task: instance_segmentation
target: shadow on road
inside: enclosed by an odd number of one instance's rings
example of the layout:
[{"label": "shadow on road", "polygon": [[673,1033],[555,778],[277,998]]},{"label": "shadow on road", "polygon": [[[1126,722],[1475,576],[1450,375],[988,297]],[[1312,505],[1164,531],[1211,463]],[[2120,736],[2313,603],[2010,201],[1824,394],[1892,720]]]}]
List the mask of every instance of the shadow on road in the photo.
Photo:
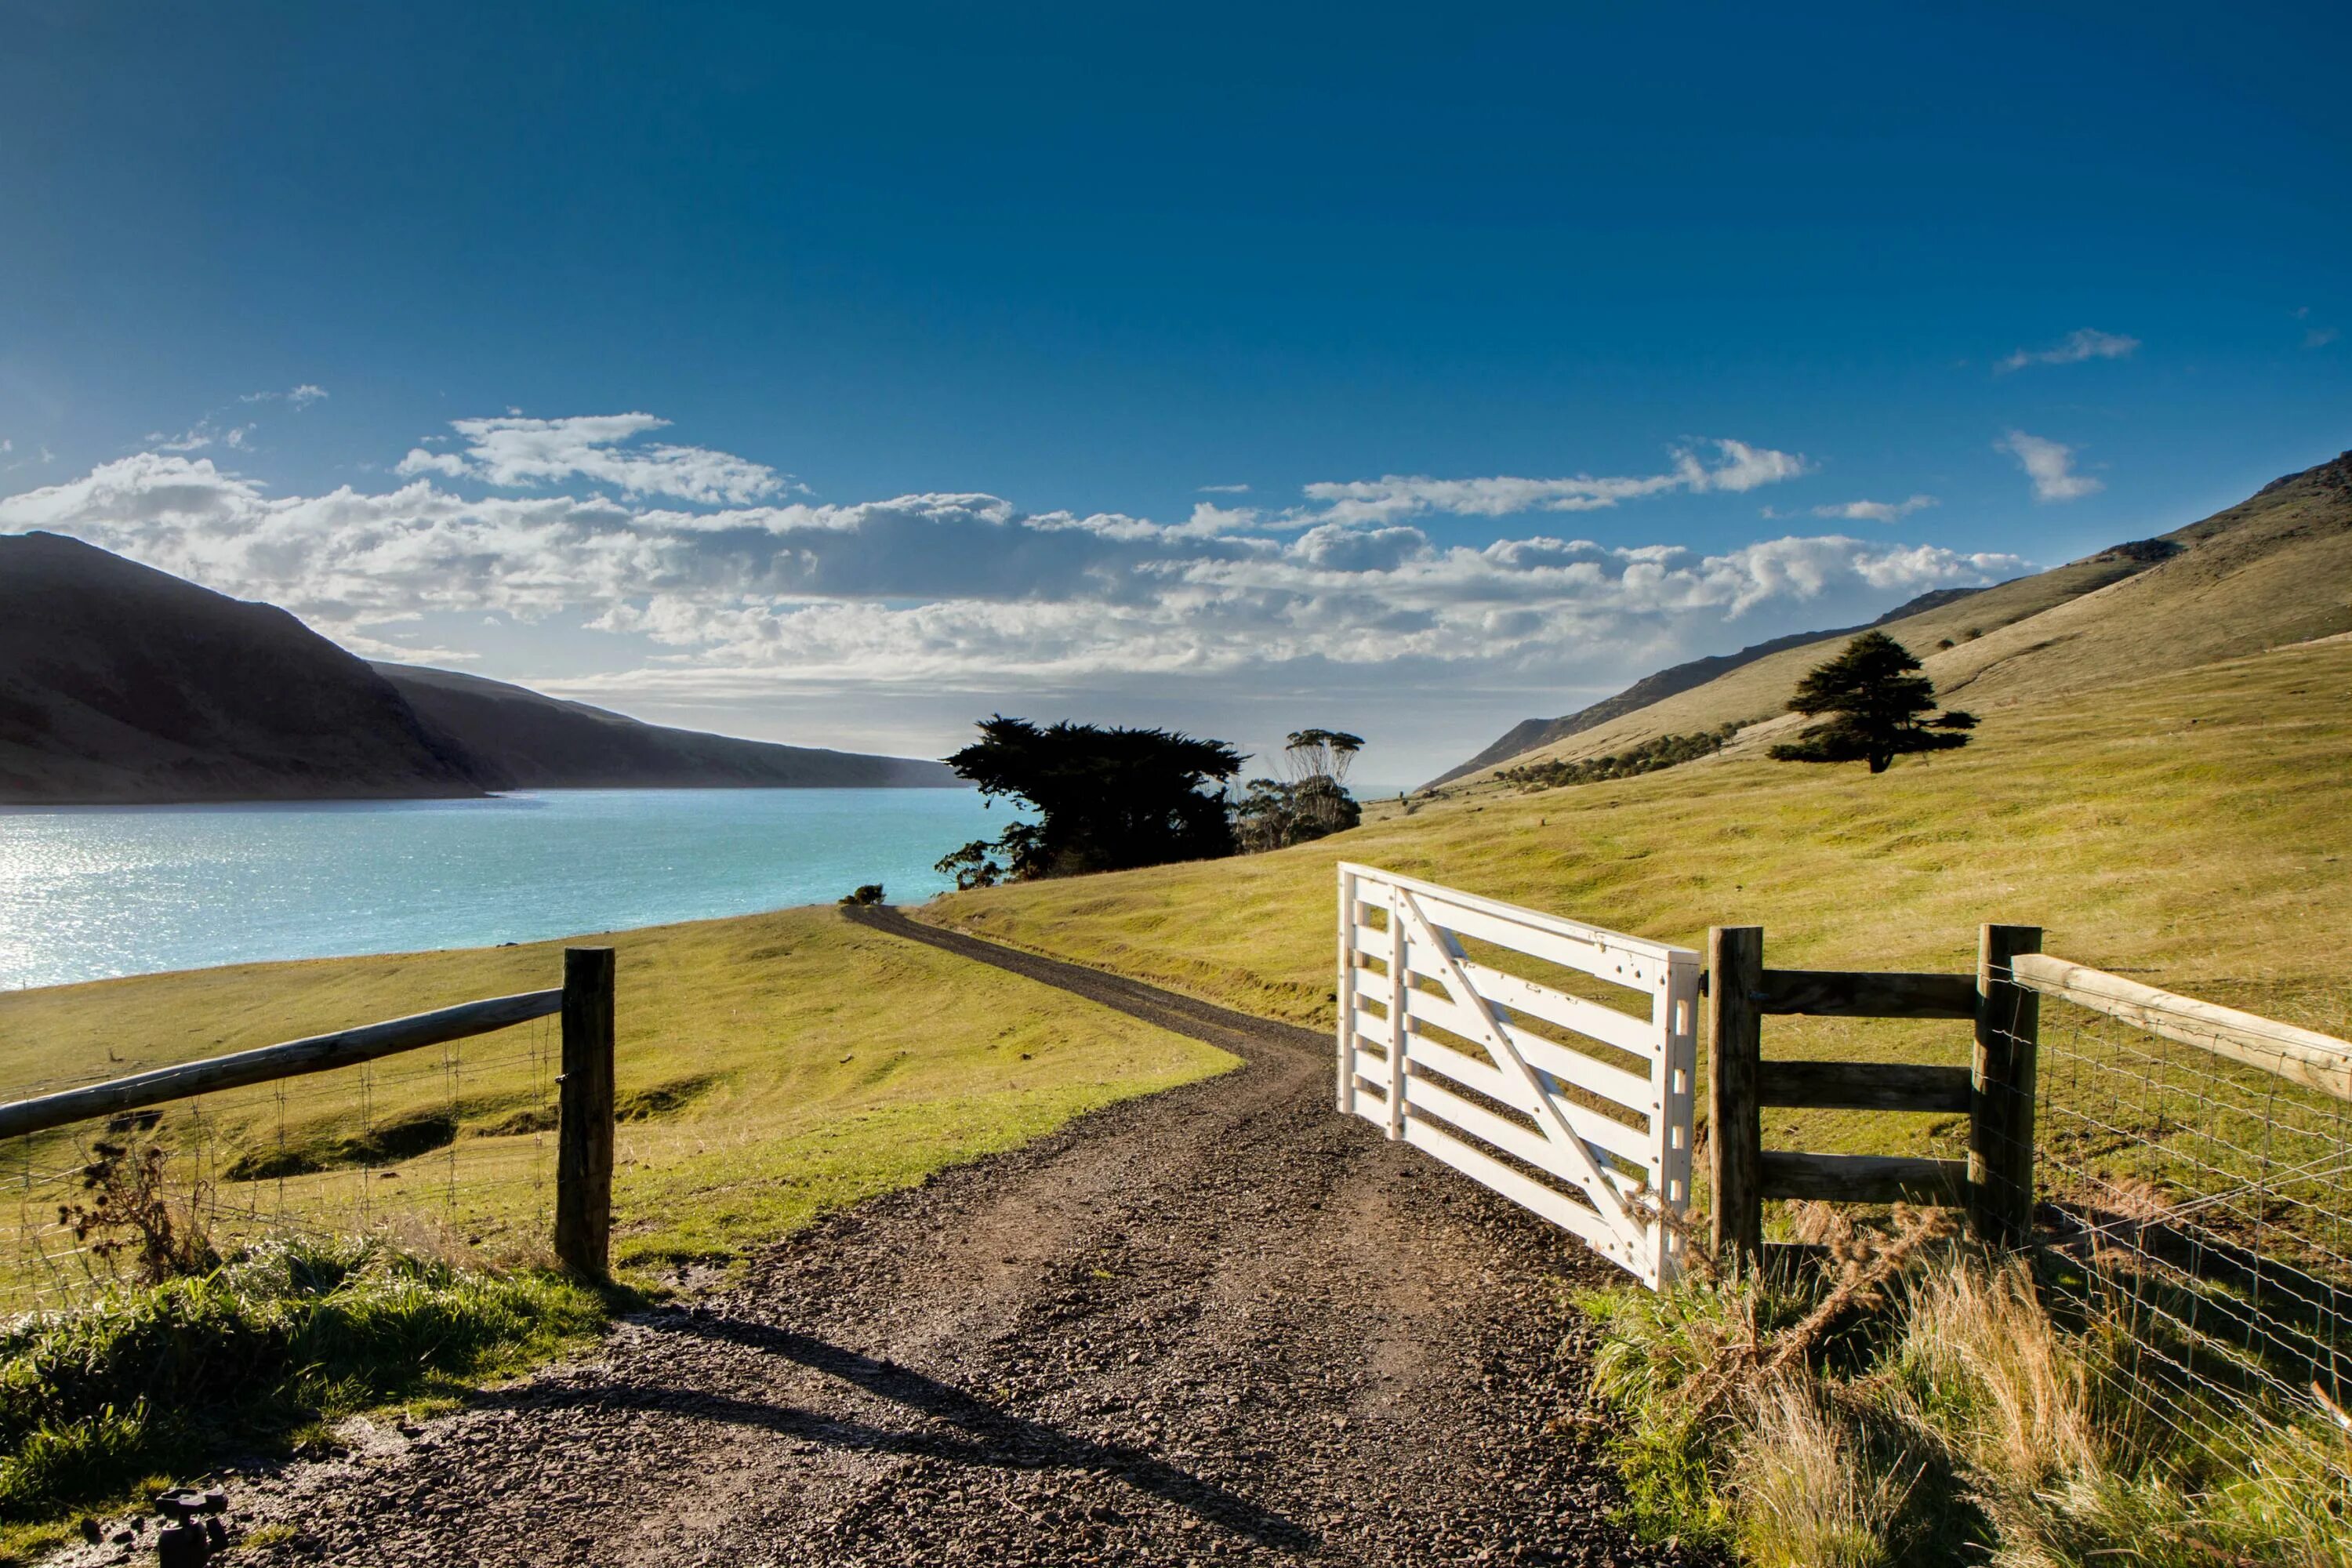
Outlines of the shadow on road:
[{"label": "shadow on road", "polygon": [[1072,1469],[1103,1474],[1272,1549],[1305,1552],[1319,1545],[1318,1536],[1300,1525],[1135,1447],[1078,1437],[1045,1425],[1006,1414],[964,1391],[895,1363],[873,1359],[804,1334],[758,1323],[664,1313],[639,1321],[653,1331],[686,1334],[734,1345],[803,1366],[960,1430],[957,1434],[894,1429],[790,1405],[626,1382],[576,1388],[543,1385],[482,1396],[480,1404],[537,1408],[568,1405],[645,1409],[759,1428],[831,1447],[924,1458],[955,1465],[1025,1469]]}]

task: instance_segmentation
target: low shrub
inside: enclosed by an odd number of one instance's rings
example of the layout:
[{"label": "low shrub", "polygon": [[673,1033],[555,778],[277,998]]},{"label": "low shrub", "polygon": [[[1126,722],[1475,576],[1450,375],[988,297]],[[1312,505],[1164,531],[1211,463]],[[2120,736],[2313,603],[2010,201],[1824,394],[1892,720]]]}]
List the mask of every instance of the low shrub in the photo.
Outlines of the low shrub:
[{"label": "low shrub", "polygon": [[1575,761],[1551,760],[1500,769],[1496,777],[1529,793],[1561,786],[1636,776],[1714,754],[1738,734],[1741,725],[1732,724],[1706,731],[1659,736],[1621,752]]},{"label": "low shrub", "polygon": [[402,1251],[382,1241],[278,1242],[248,1249],[209,1273],[110,1293],[87,1307],[26,1315],[0,1328],[0,1520],[34,1521],[119,1495],[150,1474],[203,1466],[209,1457],[231,1448],[282,1446],[290,1434],[360,1409],[537,1360],[602,1327],[605,1306],[593,1292],[550,1274],[495,1274]]}]

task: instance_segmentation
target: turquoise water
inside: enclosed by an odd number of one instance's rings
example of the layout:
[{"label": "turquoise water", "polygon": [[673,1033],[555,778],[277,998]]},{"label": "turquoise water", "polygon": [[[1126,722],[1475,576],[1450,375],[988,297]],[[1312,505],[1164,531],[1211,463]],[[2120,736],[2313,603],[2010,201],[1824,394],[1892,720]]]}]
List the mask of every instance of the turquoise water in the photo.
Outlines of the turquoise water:
[{"label": "turquoise water", "polygon": [[0,810],[0,985],[11,988],[226,963],[524,942],[835,900],[860,883],[881,881],[894,902],[915,902],[950,885],[930,868],[940,855],[1006,821],[968,789],[715,790],[530,792],[481,800]]}]

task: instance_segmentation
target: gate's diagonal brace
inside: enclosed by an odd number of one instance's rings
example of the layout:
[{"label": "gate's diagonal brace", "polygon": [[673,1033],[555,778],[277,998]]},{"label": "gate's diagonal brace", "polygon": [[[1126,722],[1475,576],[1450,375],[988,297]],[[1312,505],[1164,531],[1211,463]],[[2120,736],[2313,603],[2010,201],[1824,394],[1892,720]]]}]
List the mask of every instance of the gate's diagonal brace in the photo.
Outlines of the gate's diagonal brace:
[{"label": "gate's diagonal brace", "polygon": [[1483,1044],[1499,1065],[1516,1072],[1532,1098],[1534,1112],[1550,1140],[1564,1146],[1583,1173],[1578,1180],[1603,1213],[1631,1225],[1643,1224],[1629,1210],[1622,1195],[1554,1103],[1534,1068],[1523,1058],[1495,1022],[1490,1005],[1462,973],[1448,944],[1440,938],[1407,889],[1397,888],[1398,906],[1443,971],[1439,977],[1479,1027]]}]

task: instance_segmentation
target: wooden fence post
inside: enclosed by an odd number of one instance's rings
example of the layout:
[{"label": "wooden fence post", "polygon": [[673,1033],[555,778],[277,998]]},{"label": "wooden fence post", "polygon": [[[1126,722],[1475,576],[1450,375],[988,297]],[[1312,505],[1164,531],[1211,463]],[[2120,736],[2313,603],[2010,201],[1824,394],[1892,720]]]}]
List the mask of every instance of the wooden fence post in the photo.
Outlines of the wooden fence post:
[{"label": "wooden fence post", "polygon": [[1979,1239],[2006,1246],[2020,1246],[2030,1237],[2034,1204],[2034,1125],[2038,1040],[2039,995],[2014,982],[2011,965],[2016,955],[2040,952],[2042,932],[2040,927],[1989,924],[1981,928],[1978,984],[1979,996],[1972,1068],[1969,1177],[1971,1225]]},{"label": "wooden fence post", "polygon": [[603,1279],[608,1273],[614,1130],[614,952],[609,948],[568,948],[564,953],[554,1250],[565,1268],[587,1279]]},{"label": "wooden fence post", "polygon": [[1758,1004],[1763,975],[1763,930],[1759,927],[1716,927],[1708,932],[1709,1100],[1708,1126],[1713,1244],[1718,1258],[1760,1261],[1762,1220],[1759,1079],[1761,1016]]}]

